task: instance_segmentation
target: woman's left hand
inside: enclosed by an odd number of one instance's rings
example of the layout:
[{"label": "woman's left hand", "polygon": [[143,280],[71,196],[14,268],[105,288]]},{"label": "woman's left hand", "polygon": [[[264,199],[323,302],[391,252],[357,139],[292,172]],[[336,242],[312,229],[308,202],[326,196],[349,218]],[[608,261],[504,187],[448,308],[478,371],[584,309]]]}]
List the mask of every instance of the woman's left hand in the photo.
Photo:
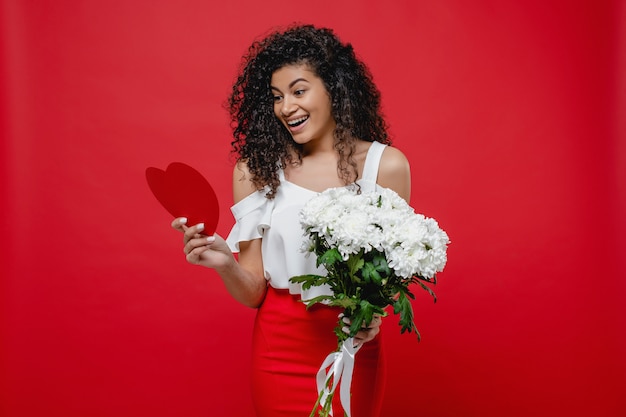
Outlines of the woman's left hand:
[{"label": "woman's left hand", "polygon": [[[371,323],[367,326],[364,325],[360,331],[354,336],[354,346],[357,347],[363,344],[372,340],[377,336],[380,331],[380,327],[382,323],[382,317],[378,314],[374,314]],[[349,334],[350,332],[349,327],[351,323],[350,318],[340,315],[341,319],[345,325],[342,329],[343,333]]]}]

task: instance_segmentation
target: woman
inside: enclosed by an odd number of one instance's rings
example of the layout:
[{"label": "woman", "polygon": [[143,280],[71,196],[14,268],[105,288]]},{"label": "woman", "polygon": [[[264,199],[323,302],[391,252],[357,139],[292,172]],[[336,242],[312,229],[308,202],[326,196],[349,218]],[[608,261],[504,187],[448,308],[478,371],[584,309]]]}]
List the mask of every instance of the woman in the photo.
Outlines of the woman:
[{"label": "woman", "polygon": [[[408,201],[410,197],[410,169],[406,157],[397,149],[387,146],[390,142],[380,110],[380,96],[365,65],[357,59],[350,44],[343,44],[331,30],[304,25],[273,33],[252,45],[244,58],[241,73],[233,87],[229,105],[234,131],[233,149],[238,161],[233,173],[234,213],[236,223],[226,241],[218,235],[203,236],[203,225],[187,225],[184,218],[175,219],[171,226],[184,233],[184,249],[188,262],[215,269],[233,297],[243,304],[258,309],[253,338],[253,400],[259,417],[298,416],[308,415],[317,397],[315,375],[326,355],[336,349],[336,337],[333,332],[339,311],[321,304],[306,309],[303,302],[328,289],[318,288],[305,291],[288,281],[290,277],[307,273],[324,273],[316,267],[314,256],[307,257],[300,250],[303,234],[298,221],[299,211],[307,200],[325,189],[353,184],[363,191],[383,187],[391,188]],[[356,417],[379,416],[384,384],[384,365],[379,336],[381,318],[377,318],[355,336],[355,343],[363,345],[357,355],[352,385],[351,414]],[[336,400],[335,415],[344,415]]]}]

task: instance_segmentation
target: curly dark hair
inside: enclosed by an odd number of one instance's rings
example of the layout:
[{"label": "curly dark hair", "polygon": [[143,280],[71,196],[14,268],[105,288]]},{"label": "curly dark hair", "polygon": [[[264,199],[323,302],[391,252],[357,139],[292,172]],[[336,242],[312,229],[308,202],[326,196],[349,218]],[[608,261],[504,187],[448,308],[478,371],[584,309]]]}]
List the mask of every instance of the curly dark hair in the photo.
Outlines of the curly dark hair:
[{"label": "curly dark hair", "polygon": [[357,140],[390,144],[386,123],[381,113],[379,92],[366,65],[356,57],[352,45],[342,43],[330,28],[317,28],[312,25],[298,25],[272,33],[251,45],[242,62],[240,72],[227,103],[230,114],[233,131],[232,152],[238,161],[245,161],[251,174],[251,180],[259,191],[269,185],[266,197],[273,198],[279,185],[278,170],[301,160],[301,146],[294,142],[289,132],[279,121],[274,113],[273,94],[270,87],[272,73],[287,65],[307,65],[323,82],[331,98],[331,112],[337,126],[334,132],[335,148],[339,152],[338,175],[348,184],[355,181],[358,175],[356,162],[353,157]]}]

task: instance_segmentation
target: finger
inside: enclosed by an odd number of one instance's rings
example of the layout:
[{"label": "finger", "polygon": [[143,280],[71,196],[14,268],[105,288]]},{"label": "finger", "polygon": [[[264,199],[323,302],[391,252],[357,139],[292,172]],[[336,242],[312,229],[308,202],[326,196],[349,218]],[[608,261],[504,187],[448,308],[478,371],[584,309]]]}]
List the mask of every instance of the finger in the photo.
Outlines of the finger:
[{"label": "finger", "polygon": [[186,224],[188,220],[188,219],[184,217],[180,217],[174,219],[171,224],[171,227],[178,231],[183,232],[187,229]]},{"label": "finger", "polygon": [[[369,324],[363,323],[362,328],[365,329],[369,329],[371,328],[380,326],[382,323],[382,318],[383,317],[378,314],[374,314],[372,320]],[[342,315],[339,316],[344,324],[351,325],[352,323],[351,319]]]},{"label": "finger", "polygon": [[204,223],[200,223],[198,224],[193,226],[187,227],[185,227],[184,236],[184,242],[186,243],[192,239],[198,238],[204,230]]},{"label": "finger", "polygon": [[370,341],[374,339],[378,334],[380,330],[378,327],[366,330],[359,331],[355,336],[354,339],[359,343],[365,343]]},{"label": "finger", "polygon": [[361,337],[358,333],[357,335],[353,337],[353,347],[356,348],[370,340],[372,340],[366,337]]},{"label": "finger", "polygon": [[188,262],[194,264],[199,264],[202,259],[202,254],[206,252],[211,250],[211,246],[214,241],[213,237],[202,236],[201,238],[192,240],[188,246],[187,244],[184,250]]},{"label": "finger", "polygon": [[382,323],[382,317],[379,315],[377,315],[375,314],[372,319],[368,326],[363,326],[364,328],[369,329],[376,327],[379,327]]},{"label": "finger", "polygon": [[188,255],[195,251],[197,249],[202,248],[201,252],[205,250],[210,248],[211,245],[215,242],[215,238],[212,236],[209,237],[197,234],[193,238],[188,240],[185,244],[183,251]]},{"label": "finger", "polygon": [[186,259],[189,263],[194,264],[199,264],[202,253],[208,250],[207,246],[202,246],[204,247],[197,247],[192,250],[188,253],[186,255]]},{"label": "finger", "polygon": [[[356,340],[356,338],[363,339],[368,339],[369,337],[370,332],[374,332],[377,333],[379,329],[375,328],[362,328],[362,330],[360,330],[353,336]],[[344,334],[350,335],[350,327],[348,326],[343,326],[341,330]]]}]

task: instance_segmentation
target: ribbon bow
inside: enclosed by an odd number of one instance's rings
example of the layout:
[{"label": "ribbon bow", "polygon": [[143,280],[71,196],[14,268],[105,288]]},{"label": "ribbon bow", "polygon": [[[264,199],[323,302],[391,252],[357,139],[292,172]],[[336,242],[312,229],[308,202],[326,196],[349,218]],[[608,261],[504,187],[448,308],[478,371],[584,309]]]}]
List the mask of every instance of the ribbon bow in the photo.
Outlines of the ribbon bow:
[{"label": "ribbon bow", "polygon": [[[355,347],[353,338],[349,338],[342,343],[341,349],[328,355],[321,366],[316,376],[318,393],[322,395],[320,404],[325,404],[327,397],[335,392],[337,386],[341,380],[340,391],[340,396],[341,404],[347,417],[350,417],[350,390],[354,365],[354,361],[355,355],[362,345]],[[332,377],[333,381],[332,387],[328,388],[328,383]],[[331,406],[330,416],[333,415]],[[326,371],[330,366],[330,370]]]}]

